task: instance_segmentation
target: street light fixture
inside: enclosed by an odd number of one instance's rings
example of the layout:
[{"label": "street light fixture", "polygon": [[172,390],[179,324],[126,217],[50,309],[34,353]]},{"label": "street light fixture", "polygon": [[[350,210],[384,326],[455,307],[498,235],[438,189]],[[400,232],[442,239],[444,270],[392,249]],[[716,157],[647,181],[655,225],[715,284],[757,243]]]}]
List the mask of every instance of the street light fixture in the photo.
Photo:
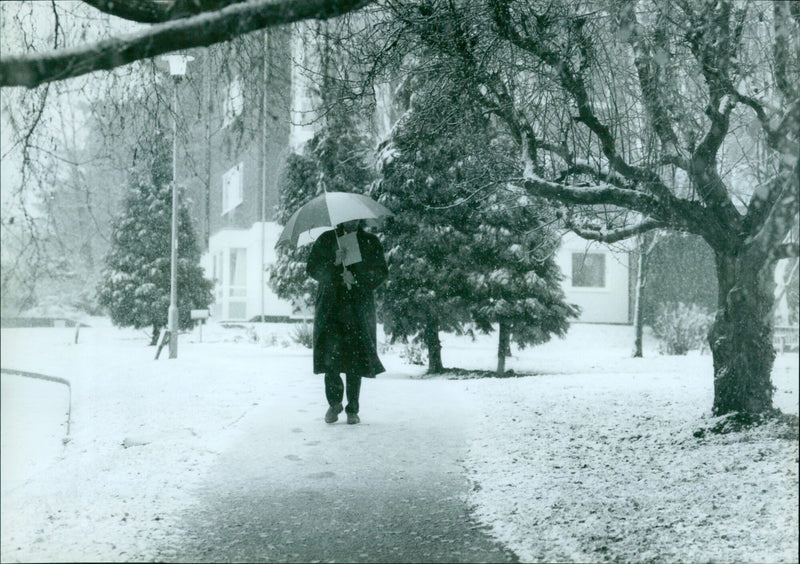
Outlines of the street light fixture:
[{"label": "street light fixture", "polygon": [[169,358],[177,358],[178,338],[177,276],[178,224],[177,156],[177,121],[178,99],[178,84],[186,73],[187,62],[194,60],[194,57],[176,54],[161,57],[169,63],[169,70],[174,79],[173,98],[173,167],[171,236],[170,305],[168,311]]}]

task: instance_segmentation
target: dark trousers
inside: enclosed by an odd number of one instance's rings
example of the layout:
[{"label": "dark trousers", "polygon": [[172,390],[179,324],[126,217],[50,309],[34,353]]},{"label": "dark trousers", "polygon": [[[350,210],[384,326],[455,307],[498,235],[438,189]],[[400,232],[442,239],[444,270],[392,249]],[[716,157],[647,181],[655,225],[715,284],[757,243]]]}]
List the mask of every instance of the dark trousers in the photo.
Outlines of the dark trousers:
[{"label": "dark trousers", "polygon": [[357,414],[359,411],[359,398],[362,378],[358,375],[346,374],[346,388],[339,373],[325,373],[325,391],[328,402],[331,406],[342,402],[346,389],[346,394],[348,403],[345,409],[346,413],[352,413]]}]

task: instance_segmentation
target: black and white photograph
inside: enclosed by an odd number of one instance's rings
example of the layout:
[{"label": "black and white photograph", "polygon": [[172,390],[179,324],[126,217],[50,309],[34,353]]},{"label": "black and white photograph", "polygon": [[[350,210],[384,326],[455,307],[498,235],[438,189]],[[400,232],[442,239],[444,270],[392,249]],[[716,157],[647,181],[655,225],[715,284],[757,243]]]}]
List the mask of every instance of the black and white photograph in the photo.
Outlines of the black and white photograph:
[{"label": "black and white photograph", "polygon": [[772,0],[3,0],[0,8],[0,562],[545,563],[766,564],[799,562],[800,2]]}]

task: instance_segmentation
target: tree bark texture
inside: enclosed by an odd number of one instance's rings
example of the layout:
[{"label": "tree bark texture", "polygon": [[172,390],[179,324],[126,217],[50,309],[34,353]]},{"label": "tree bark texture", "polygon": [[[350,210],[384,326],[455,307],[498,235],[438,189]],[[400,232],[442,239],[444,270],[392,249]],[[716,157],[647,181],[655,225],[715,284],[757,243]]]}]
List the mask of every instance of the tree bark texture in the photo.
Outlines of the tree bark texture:
[{"label": "tree bark texture", "polygon": [[150,346],[155,346],[158,344],[158,340],[160,335],[161,327],[157,325],[154,324],[152,328],[151,339]]},{"label": "tree bark texture", "polygon": [[643,247],[643,243],[640,239],[638,246],[637,259],[637,281],[635,293],[634,318],[634,334],[635,332],[633,358],[643,358],[643,316],[642,299],[645,286],[645,275],[644,270],[645,262],[644,257],[645,251]]},{"label": "tree bark texture", "polygon": [[504,376],[505,372],[506,357],[510,355],[510,332],[508,324],[500,322],[499,325],[499,334],[497,354],[497,364],[496,373],[498,377]]},{"label": "tree bark texture", "polygon": [[429,322],[426,326],[424,333],[424,341],[427,348],[428,356],[428,374],[439,374],[444,371],[441,356],[441,344],[438,332],[438,324],[434,322]]},{"label": "tree bark texture", "polygon": [[737,257],[718,253],[716,257],[719,288],[719,302],[715,319],[709,334],[709,344],[713,355],[714,375],[714,394],[713,413],[719,416],[734,412],[762,413],[771,411],[774,387],[771,382],[771,374],[775,353],[772,342],[773,331],[771,309],[774,298],[775,285],[772,276],[774,265],[753,260],[747,256]]}]

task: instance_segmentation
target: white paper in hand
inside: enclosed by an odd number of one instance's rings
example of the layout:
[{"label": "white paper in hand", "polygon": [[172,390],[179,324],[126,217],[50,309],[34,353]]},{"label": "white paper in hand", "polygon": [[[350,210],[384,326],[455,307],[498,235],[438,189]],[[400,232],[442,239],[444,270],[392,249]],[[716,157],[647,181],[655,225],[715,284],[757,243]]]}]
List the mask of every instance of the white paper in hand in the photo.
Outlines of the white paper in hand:
[{"label": "white paper in hand", "polygon": [[338,238],[340,248],[344,249],[347,252],[343,261],[344,266],[348,266],[360,262],[362,260],[356,232],[348,233]]}]

